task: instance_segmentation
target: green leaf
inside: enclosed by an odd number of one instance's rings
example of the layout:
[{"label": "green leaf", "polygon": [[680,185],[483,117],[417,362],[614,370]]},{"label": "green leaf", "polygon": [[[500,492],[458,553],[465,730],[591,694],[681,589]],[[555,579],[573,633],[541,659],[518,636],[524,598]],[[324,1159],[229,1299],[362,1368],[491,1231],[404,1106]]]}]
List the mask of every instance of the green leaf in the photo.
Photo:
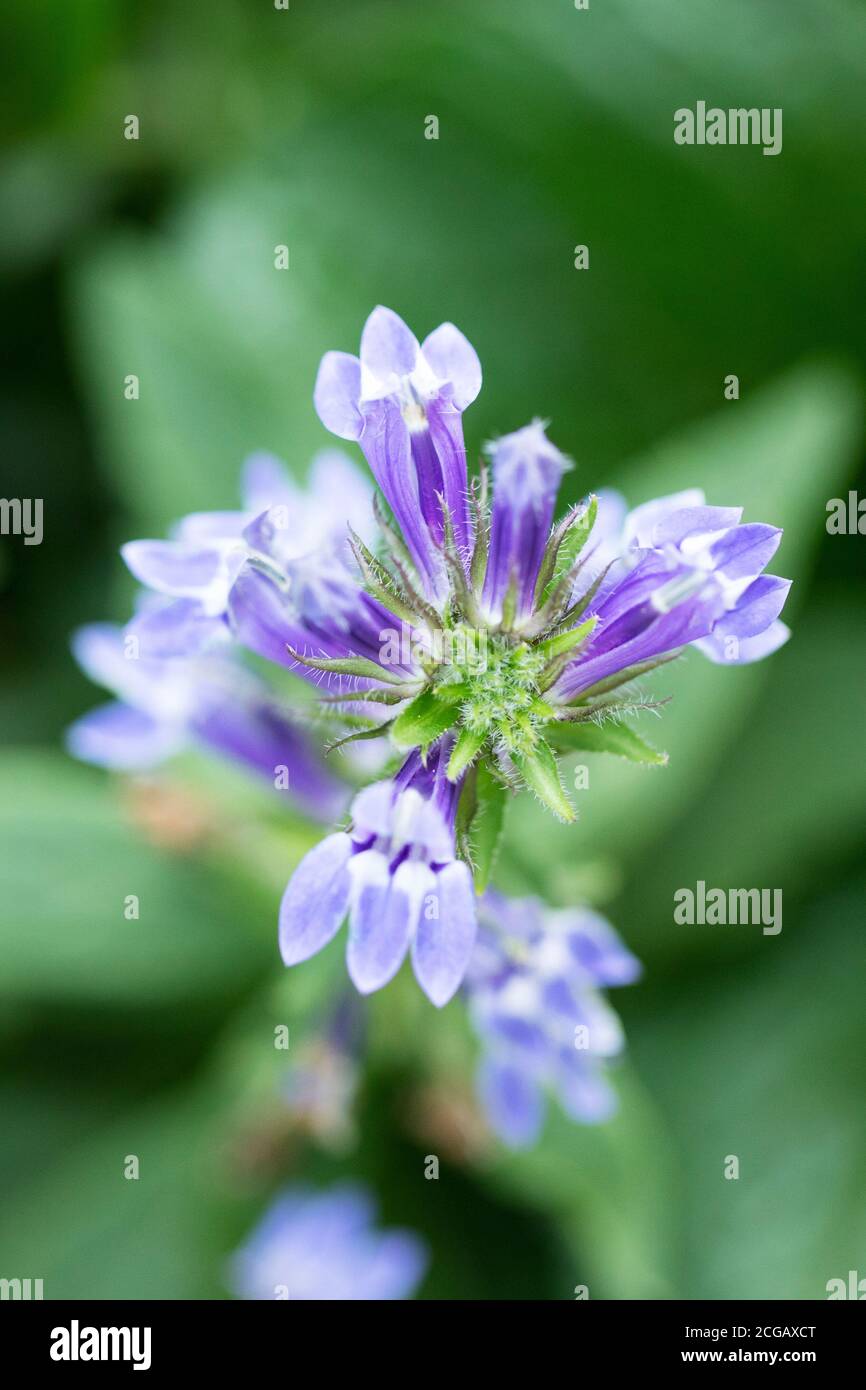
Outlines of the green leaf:
[{"label": "green leaf", "polygon": [[376,689],[366,688],[358,691],[316,696],[316,702],[323,706],[336,706],[371,703],[389,706],[402,703],[408,698],[406,694],[396,689]]},{"label": "green leaf", "polygon": [[418,622],[418,613],[414,611],[389,572],[376,558],[358,535],[350,528],[350,545],[363,577],[365,591],[391,612],[405,621],[414,624]]},{"label": "green leaf", "polygon": [[[60,754],[19,753],[7,753],[0,760],[0,897],[8,906],[0,922],[0,957],[3,963],[0,997],[143,1009],[170,1005],[189,1008],[197,1002],[236,996],[255,980],[273,957],[278,892],[250,896],[243,881],[233,881],[225,846],[212,854],[205,849],[169,852],[147,843],[130,816],[130,796],[122,800],[117,783],[96,770],[82,768]],[[137,898],[138,918],[127,919],[125,911],[129,897]],[[287,842],[284,871],[287,878],[294,859]]]},{"label": "green leaf", "polygon": [[476,809],[470,825],[470,836],[476,893],[483,893],[490,880],[501,839],[508,795],[505,787],[494,777],[483,763],[478,766],[475,787]]},{"label": "green leaf", "polygon": [[575,628],[558,633],[539,644],[537,649],[544,657],[552,659],[572,652],[590,635],[597,623],[597,617],[593,616]]},{"label": "green leaf", "polygon": [[404,678],[384,668],[368,658],[361,657],[339,658],[316,658],[301,653],[287,644],[287,649],[292,657],[303,665],[334,674],[354,676],[374,680],[396,686],[405,684]]},{"label": "green leaf", "polygon": [[482,747],[487,737],[487,730],[475,731],[464,727],[458,736],[450,757],[447,770],[448,779],[453,782],[457,781],[462,773],[474,759]]},{"label": "green leaf", "polygon": [[369,727],[360,728],[339,736],[327,743],[324,751],[328,756],[351,743],[362,741],[369,741],[385,736],[391,727],[391,721],[386,721],[380,724]]},{"label": "green leaf", "polygon": [[503,630],[508,631],[512,629],[516,613],[517,601],[517,584],[516,577],[512,575],[503,600],[501,624]]},{"label": "green leaf", "polygon": [[489,538],[489,515],[487,498],[488,488],[488,471],[486,465],[482,463],[479,478],[473,479],[470,491],[470,506],[475,534],[475,542],[471,559],[469,581],[474,592],[481,593],[487,562]]},{"label": "green leaf", "polygon": [[545,693],[551,689],[569,664],[576,649],[595,625],[596,619],[591,617],[586,623],[559,635],[559,638],[548,639],[552,642],[559,642],[564,649],[550,659],[538,677],[538,688],[541,693]]},{"label": "green leaf", "polygon": [[[133,1109],[116,1101],[79,1136],[67,1119],[52,1144],[38,1143],[32,1166],[17,1175],[14,1201],[6,1201],[0,1220],[0,1242],[6,1273],[41,1276],[46,1298],[128,1299],[187,1299],[220,1297],[226,1293],[222,1266],[227,1249],[226,1196],[206,1173],[215,1139],[213,1099],[200,1087]],[[51,1112],[38,1118],[40,1133],[51,1134],[62,1099],[55,1097]],[[125,1178],[126,1155],[135,1155],[140,1166],[138,1180]],[[3,1095],[4,1117],[15,1116],[8,1090]]]},{"label": "green leaf", "polygon": [[[860,1268],[866,1235],[866,1192],[862,1178],[866,1123],[863,1106],[862,1059],[866,1050],[862,984],[866,967],[866,934],[862,931],[864,886],[862,876],[846,889],[817,899],[807,911],[789,906],[785,884],[785,923],[780,937],[763,937],[760,927],[689,928],[692,933],[757,937],[755,951],[744,956],[742,943],[722,957],[715,944],[708,969],[685,974],[682,955],[678,953],[667,990],[644,1015],[641,1030],[641,1074],[672,1125],[672,1139],[681,1157],[679,1185],[691,1228],[684,1252],[683,1275],[689,1299],[725,1299],[733,1288],[744,1299],[825,1299],[827,1280]],[[739,1159],[738,1180],[724,1180],[728,1154]]]},{"label": "green leaf", "polygon": [[512,759],[527,785],[552,812],[563,822],[573,822],[577,817],[563,789],[555,756],[551,748],[543,739],[539,739],[531,753],[520,755],[512,755]]},{"label": "green leaf", "polygon": [[600,725],[592,720],[579,721],[562,721],[547,729],[548,736],[552,737],[560,748],[595,753],[610,753],[633,762],[662,766],[668,763],[668,755],[655,750],[640,737],[631,726],[619,721],[609,720]]},{"label": "green leaf", "polygon": [[455,682],[444,682],[435,686],[433,692],[438,700],[450,704],[460,704],[469,696],[469,687],[467,683],[457,681]]},{"label": "green leaf", "polygon": [[592,496],[586,506],[578,513],[564,534],[557,548],[551,578],[545,583],[541,597],[541,603],[545,602],[555,590],[560,581],[567,575],[575,563],[591,532],[597,516],[598,504],[597,497]]},{"label": "green leaf", "polygon": [[458,717],[458,708],[437,698],[429,688],[416,697],[394,722],[391,731],[392,737],[397,747],[406,750],[419,746],[426,749],[453,725]]}]

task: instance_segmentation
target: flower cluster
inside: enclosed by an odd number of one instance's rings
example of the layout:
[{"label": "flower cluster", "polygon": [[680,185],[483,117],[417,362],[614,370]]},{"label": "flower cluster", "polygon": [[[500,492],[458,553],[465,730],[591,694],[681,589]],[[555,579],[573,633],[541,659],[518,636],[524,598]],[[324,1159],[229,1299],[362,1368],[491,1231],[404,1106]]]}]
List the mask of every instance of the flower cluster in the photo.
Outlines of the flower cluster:
[{"label": "flower cluster", "polygon": [[604,1075],[604,1061],[620,1052],[624,1040],[619,1020],[598,992],[603,988],[631,983],[639,977],[640,965],[604,919],[587,910],[548,911],[538,899],[510,900],[489,889],[480,903],[478,940],[465,980],[472,1021],[485,1047],[477,1085],[490,1125],[506,1143],[516,1147],[531,1143],[538,1136],[544,1117],[544,1090],[552,1090],[568,1115],[586,1124],[606,1120],[616,1107],[615,1096]]},{"label": "flower cluster", "polygon": [[[560,775],[559,754],[572,748],[619,752],[648,763],[665,761],[625,720],[653,703],[635,682],[691,645],[717,663],[753,662],[777,649],[789,635],[780,615],[790,583],[765,572],[782,536],[772,525],[742,521],[741,508],[709,505],[695,488],[628,510],[616,493],[591,494],[556,521],[557,494],[569,463],[538,420],[495,441],[470,477],[461,418],[482,387],[477,353],[453,324],[443,324],[420,343],[395,313],[378,307],[364,326],[359,356],[329,351],[319,369],[313,401],[326,428],[361,447],[377,489],[337,450],[318,455],[304,492],[271,455],[255,454],[243,467],[240,510],[188,515],[167,540],[134,540],[122,552],[142,591],[127,629],[86,628],[75,643],[83,667],[119,696],[119,702],[84,717],[69,734],[76,755],[119,769],[147,767],[191,741],[239,760],[270,778],[285,765],[290,789],[311,815],[333,823],[349,799],[340,780],[322,766],[316,735],[327,724],[332,747],[369,738],[377,752],[376,780],[355,795],[346,818],[303,859],[288,882],[279,914],[279,949],[290,966],[324,948],[348,919],[347,962],[352,982],[365,995],[388,984],[408,955],[421,989],[441,1008],[467,979],[473,1017],[486,1043],[483,1092],[495,1128],[517,1143],[538,1128],[544,1087],[579,1119],[600,1119],[611,1106],[601,1060],[620,1046],[620,1030],[596,990],[635,977],[636,964],[604,924],[584,913],[550,917],[536,903],[508,903],[487,889],[508,797],[524,787],[561,821],[575,818]],[[319,687],[319,722],[304,727],[244,665],[250,652]],[[574,1047],[575,1028],[588,1029],[588,1046]],[[381,747],[389,747],[395,765],[383,770]]]},{"label": "flower cluster", "polygon": [[[339,683],[333,708],[377,704],[385,710],[367,732],[385,731],[406,760],[394,782],[371,793],[374,818],[359,797],[349,835],[333,837],[304,860],[287,891],[280,924],[284,959],[298,961],[326,942],[350,912],[349,968],[360,990],[375,989],[392,977],[412,941],[416,975],[436,1004],[449,999],[470,960],[472,931],[467,929],[464,863],[483,888],[489,869],[490,823],[504,794],[525,785],[562,821],[574,819],[557,767],[558,748],[607,746],[604,730],[647,702],[634,694],[632,682],[692,644],[716,661],[748,662],[775,650],[789,634],[779,617],[790,582],[763,574],[782,537],[774,526],[741,523],[741,508],[708,506],[697,489],[659,500],[629,513],[616,496],[590,497],[554,525],[557,492],[568,463],[538,421],[490,445],[490,463],[470,483],[460,417],[482,384],[478,358],[458,329],[446,323],[420,344],[396,314],[379,307],[364,326],[359,357],[328,352],[319,371],[314,398],[321,420],[338,435],[359,441],[388,508],[377,505],[380,538],[375,550],[352,534],[358,576],[354,630],[372,602],[382,623],[378,654],[359,642],[335,656],[294,644],[286,624],[279,629],[279,596],[266,575],[244,603],[242,632],[254,629],[256,608],[298,663]],[[421,915],[425,899],[453,883],[456,889],[434,931]],[[430,819],[420,831],[420,808],[402,794],[408,781],[428,800]],[[632,732],[630,748],[648,761],[662,761]],[[437,987],[421,960],[438,955]],[[379,920],[372,943],[366,904]]]}]

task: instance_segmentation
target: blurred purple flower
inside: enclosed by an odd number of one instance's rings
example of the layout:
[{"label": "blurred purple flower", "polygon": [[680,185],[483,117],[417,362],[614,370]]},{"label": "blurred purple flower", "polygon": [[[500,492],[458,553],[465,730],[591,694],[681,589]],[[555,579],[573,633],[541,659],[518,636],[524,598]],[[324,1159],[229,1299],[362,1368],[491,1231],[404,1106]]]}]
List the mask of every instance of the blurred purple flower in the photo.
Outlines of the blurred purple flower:
[{"label": "blurred purple flower", "polygon": [[326,450],[314,457],[307,488],[296,485],[281,462],[267,453],[251,455],[242,467],[242,510],[191,514],[176,524],[170,540],[136,540],[123,545],[121,553],[132,574],[145,588],[162,596],[162,603],[146,605],[129,627],[145,656],[190,655],[230,636],[226,623],[230,593],[248,564],[271,576],[286,593],[314,583],[313,574],[332,570],[345,580],[349,573],[348,525],[362,535],[369,534],[371,523],[371,490],[367,481],[339,450]]},{"label": "blurred purple flower", "polygon": [[410,1231],[398,1229],[379,1231],[374,1225],[375,1208],[366,1190],[352,1184],[341,1184],[327,1191],[316,1192],[301,1188],[291,1189],[279,1196],[243,1246],[231,1258],[228,1281],[238,1297],[251,1300],[370,1301],[407,1299],[414,1294],[425,1272],[429,1257],[421,1239]]},{"label": "blurred purple flower", "polygon": [[587,1124],[608,1119],[616,1108],[616,1097],[605,1076],[604,1061],[622,1050],[623,1036],[619,1020],[598,991],[602,988],[627,984],[639,978],[640,966],[605,920],[588,909],[553,911],[534,898],[513,901],[490,889],[480,903],[478,940],[464,981],[472,1022],[485,1047],[478,1078],[479,1093],[492,1129],[514,1148],[533,1143],[543,1124],[545,1091],[552,1091],[570,1117]]},{"label": "blurred purple flower", "polygon": [[347,798],[345,787],[323,767],[306,735],[277,708],[264,685],[223,653],[185,658],[156,659],[135,655],[136,647],[118,626],[94,623],[79,630],[73,638],[73,653],[91,680],[113,691],[120,699],[88,712],[67,731],[67,745],[75,757],[118,771],[148,770],[191,745],[199,745],[241,764],[286,792],[308,815],[327,822],[342,814]]}]

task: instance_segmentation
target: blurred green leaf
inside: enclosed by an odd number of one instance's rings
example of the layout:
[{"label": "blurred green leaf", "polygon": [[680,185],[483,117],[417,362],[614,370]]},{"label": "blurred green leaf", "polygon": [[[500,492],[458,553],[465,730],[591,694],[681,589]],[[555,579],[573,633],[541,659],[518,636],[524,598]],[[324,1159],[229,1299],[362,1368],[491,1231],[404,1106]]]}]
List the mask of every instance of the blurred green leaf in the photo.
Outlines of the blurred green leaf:
[{"label": "blurred green leaf", "polygon": [[665,766],[668,760],[666,754],[658,752],[642,739],[632,727],[619,721],[609,720],[602,725],[590,721],[566,722],[555,725],[552,736],[558,747],[565,751],[609,753],[632,762]]},{"label": "blurred green leaf", "polygon": [[476,802],[470,830],[470,841],[476,889],[480,894],[487,887],[493,872],[502,837],[506,807],[507,794],[505,788],[492,777],[486,765],[482,764],[478,766],[474,787]]},{"label": "blurred green leaf", "polygon": [[[0,884],[6,909],[1,925],[3,966],[0,998],[76,1001],[132,1007],[172,1004],[235,996],[249,986],[276,956],[275,932],[264,930],[261,900],[249,897],[215,861],[153,849],[129,822],[114,787],[103,774],[76,766],[60,755],[12,752],[0,760],[0,835],[5,849],[0,864]],[[124,903],[132,894],[139,900],[139,920],[126,920]]]},{"label": "blurred green leaf", "polygon": [[[208,1126],[209,1113],[200,1096],[192,1095],[133,1111],[96,1126],[84,1137],[65,1135],[63,1142],[51,1144],[53,1101],[38,1122],[43,1141],[26,1170],[17,1170],[14,1202],[6,1202],[0,1220],[0,1263],[11,1275],[43,1279],[46,1299],[187,1298],[220,1296],[219,1243],[222,1233],[213,1216],[220,1193]],[[139,1178],[123,1176],[129,1156],[138,1158]]]},{"label": "blurred green leaf", "polygon": [[[767,938],[761,960],[748,959],[738,968],[669,993],[665,1006],[632,1040],[638,1068],[669,1118],[682,1162],[685,1228],[688,1234],[685,1286],[689,1298],[825,1299],[827,1280],[862,1266],[866,1233],[866,1197],[862,1177],[866,1124],[862,1105],[866,1035],[862,1002],[866,941],[862,928],[863,883],[851,891],[818,900],[799,934]],[[739,1157],[739,1180],[724,1178],[727,1156]]]},{"label": "blurred green leaf", "polygon": [[[553,1215],[573,1255],[573,1285],[588,1284],[590,1298],[665,1298],[679,1296],[677,1254],[679,1238],[676,1210],[677,1173],[672,1148],[653,1105],[628,1068],[620,1068],[615,1079],[621,1102],[619,1113],[607,1124],[595,1127],[575,1125],[552,1103],[541,1142],[530,1150],[515,1152],[501,1151],[491,1170],[492,1180]],[[570,1287],[562,1292],[564,1298],[575,1297]]]},{"label": "blurred green leaf", "polygon": [[[563,534],[557,528],[554,532],[554,541],[548,545],[536,587],[536,594],[541,587],[540,602],[546,602],[572,568],[594,527],[598,510],[598,499],[593,494],[579,513],[569,515],[573,517]],[[552,572],[547,580],[548,564]]]},{"label": "blurred green leaf", "polygon": [[[673,833],[632,866],[633,888],[623,908],[633,948],[661,960],[708,951],[743,950],[743,935],[735,929],[729,936],[675,923],[671,914],[674,887],[701,879],[713,886],[781,885],[787,900],[809,893],[834,863],[856,853],[866,815],[866,762],[855,753],[862,741],[862,707],[855,693],[866,685],[866,613],[861,602],[841,594],[832,606],[797,623],[795,638],[773,660],[765,698],[737,744],[736,763],[724,767],[706,792],[706,802],[678,823]],[[752,950],[760,950],[760,939],[749,930]]]}]

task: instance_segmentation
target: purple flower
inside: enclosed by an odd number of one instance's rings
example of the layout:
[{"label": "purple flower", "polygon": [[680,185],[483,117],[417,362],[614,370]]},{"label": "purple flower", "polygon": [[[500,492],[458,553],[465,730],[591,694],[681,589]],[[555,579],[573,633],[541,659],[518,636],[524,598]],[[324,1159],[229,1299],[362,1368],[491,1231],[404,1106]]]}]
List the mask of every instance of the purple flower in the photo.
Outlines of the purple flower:
[{"label": "purple flower", "polygon": [[[422,349],[396,315],[377,309],[365,329],[360,361],[329,353],[320,368],[316,399],[324,420],[362,443],[403,531],[401,538],[386,521],[379,555],[356,548],[361,575],[343,577],[340,599],[303,617],[304,649],[291,623],[300,616],[258,575],[241,575],[234,590],[245,594],[244,613],[233,611],[236,629],[251,646],[279,661],[282,653],[334,678],[337,691],[389,707],[397,747],[426,749],[447,732],[451,749],[446,774],[455,785],[480,764],[493,768],[499,782],[528,786],[561,820],[574,819],[556,764],[557,745],[622,748],[623,738],[574,728],[587,720],[602,725],[648,703],[642,696],[612,696],[612,692],[693,644],[715,659],[740,664],[773,652],[789,635],[779,616],[791,584],[764,572],[782,537],[778,527],[741,523],[741,508],[709,507],[697,489],[658,500],[628,514],[615,494],[592,499],[552,526],[559,483],[568,463],[537,421],[492,445],[493,501],[488,507],[484,484],[474,498],[474,528],[461,551],[456,544],[455,505],[444,479],[458,473],[420,444],[442,402],[466,402],[480,381],[472,351],[450,330],[450,386],[440,371],[431,385],[429,339]],[[664,759],[631,733],[628,754],[659,763]],[[410,634],[409,652],[381,640],[400,626]],[[382,412],[396,410],[400,426],[377,434]],[[412,493],[403,510],[399,489],[409,478]],[[403,564],[407,550],[414,558],[417,576]],[[463,496],[465,461],[461,451],[459,493]]]},{"label": "purple flower", "polygon": [[489,889],[480,905],[478,939],[464,983],[473,1023],[485,1047],[478,1078],[479,1093],[491,1127],[507,1144],[517,1147],[532,1143],[539,1134],[544,1118],[545,1092],[552,1091],[570,1117],[585,1123],[602,1122],[613,1113],[617,1099],[604,1075],[604,1062],[622,1050],[623,1038],[619,1020],[598,992],[601,988],[631,983],[639,977],[640,966],[604,919],[588,910],[549,911],[538,899],[510,900]]},{"label": "purple flower", "polygon": [[312,464],[309,489],[299,488],[276,457],[260,453],[247,458],[242,471],[242,511],[191,514],[179,521],[170,540],[139,540],[126,543],[121,552],[135,579],[162,598],[162,604],[148,604],[129,626],[143,654],[157,656],[188,655],[229,637],[226,621],[229,597],[239,576],[250,564],[274,577],[286,590],[310,582],[314,570],[329,567],[346,577],[351,557],[347,542],[349,524],[362,535],[370,534],[370,486],[341,452],[329,449],[317,455]]},{"label": "purple flower", "polygon": [[399,1229],[380,1231],[374,1225],[375,1208],[367,1192],[355,1184],[342,1184],[323,1192],[294,1187],[278,1197],[246,1242],[231,1258],[229,1282],[239,1298],[257,1300],[397,1300],[411,1297],[423,1277],[429,1259],[424,1244],[414,1233]]},{"label": "purple flower", "polygon": [[[574,661],[568,664],[550,694],[554,703],[571,700],[598,683],[691,643],[715,661],[741,665],[772,653],[788,639],[789,629],[778,618],[790,588],[790,581],[762,573],[781,542],[782,530],[762,524],[740,524],[742,509],[705,506],[703,493],[695,489],[646,504],[625,516],[619,536],[603,527],[596,544],[594,530],[587,548],[588,573],[577,578],[587,593],[600,572],[598,551],[610,564],[580,618],[596,618],[596,626]],[[608,520],[615,509],[607,507]]]},{"label": "purple flower", "polygon": [[312,817],[327,821],[341,814],[346,800],[345,789],[322,765],[305,735],[276,707],[262,683],[221,653],[187,658],[158,659],[139,656],[128,634],[111,624],[95,624],[80,629],[72,640],[75,657],[92,680],[112,690],[120,699],[87,713],[67,730],[67,745],[75,757],[118,771],[148,770],[192,744],[239,762],[285,791]]},{"label": "purple flower", "polygon": [[537,581],[548,540],[561,478],[569,463],[546,437],[542,423],[536,422],[501,439],[489,447],[493,467],[494,497],[490,525],[489,552],[482,594],[485,614],[494,627],[501,622],[509,587],[513,586],[514,615],[518,623],[532,612]]},{"label": "purple flower", "polygon": [[473,542],[468,503],[466,458],[462,429],[462,412],[477,396],[481,386],[481,368],[474,349],[452,323],[442,324],[420,344],[399,316],[380,306],[369,316],[362,334],[359,358],[342,352],[328,352],[321,361],[313,399],[322,423],[339,437],[358,441],[399,526],[428,598],[443,601],[448,589],[442,552],[444,535],[443,499],[450,514],[457,550],[467,558]]},{"label": "purple flower", "polygon": [[[239,643],[275,664],[284,666],[319,685],[325,682],[326,676],[314,662],[364,660],[380,666],[386,674],[397,673],[410,683],[417,675],[412,662],[387,659],[386,634],[400,630],[400,620],[363,589],[338,556],[328,554],[307,557],[286,584],[248,564],[233,584],[229,600],[230,627]],[[332,671],[327,674],[327,687],[332,691],[365,689],[371,685],[371,679]]]},{"label": "purple flower", "polygon": [[280,909],[280,947],[285,964],[293,965],[314,955],[334,937],[348,913],[347,967],[360,993],[371,993],[391,981],[409,951],[417,980],[432,1002],[441,1008],[452,997],[461,982],[475,939],[476,914],[471,872],[455,857],[454,826],[457,790],[444,775],[447,754],[443,750],[431,757],[426,769],[416,753],[411,754],[395,780],[375,783],[362,791],[351,805],[351,831],[332,834],[306,855],[289,881]]}]

